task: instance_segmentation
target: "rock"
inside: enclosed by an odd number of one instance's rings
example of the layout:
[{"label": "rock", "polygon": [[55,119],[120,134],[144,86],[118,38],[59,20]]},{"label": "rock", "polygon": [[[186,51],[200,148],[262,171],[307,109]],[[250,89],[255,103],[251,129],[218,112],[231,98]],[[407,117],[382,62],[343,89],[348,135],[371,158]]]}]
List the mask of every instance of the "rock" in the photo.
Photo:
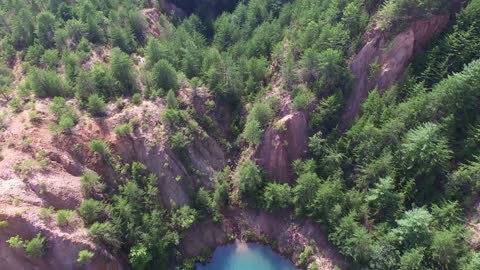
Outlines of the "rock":
[{"label": "rock", "polygon": [[291,165],[293,161],[302,157],[307,149],[308,140],[307,127],[307,121],[304,112],[295,112],[285,116],[273,127],[267,128],[262,142],[256,150],[254,154],[254,158],[259,166],[264,169],[272,181],[283,183],[291,183],[293,178],[292,166]]},{"label": "rock", "polygon": [[[365,34],[367,40],[362,48],[353,58],[350,65],[350,69],[354,78],[354,88],[347,102],[346,109],[343,114],[341,126],[345,128],[351,123],[356,116],[363,102],[367,97],[369,92],[376,87],[381,93],[396,82],[402,77],[405,70],[415,53],[424,48],[433,37],[444,29],[450,19],[448,14],[435,15],[429,19],[425,20],[414,21],[402,32],[397,35],[391,40],[386,33],[377,29]],[[378,64],[379,70],[377,74],[370,74],[372,64]]]}]

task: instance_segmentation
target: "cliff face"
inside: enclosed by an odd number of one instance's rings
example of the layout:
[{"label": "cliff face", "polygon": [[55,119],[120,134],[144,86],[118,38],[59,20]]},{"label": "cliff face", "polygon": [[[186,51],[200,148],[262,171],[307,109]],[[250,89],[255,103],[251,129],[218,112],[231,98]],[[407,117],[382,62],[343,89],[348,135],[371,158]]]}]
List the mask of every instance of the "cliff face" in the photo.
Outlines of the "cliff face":
[{"label": "cliff face", "polygon": [[341,125],[344,129],[354,120],[369,92],[375,88],[382,92],[401,78],[406,68],[412,59],[416,52],[423,49],[433,37],[444,29],[449,20],[449,14],[443,14],[434,16],[426,20],[420,20],[411,22],[407,28],[402,32],[391,38],[384,32],[377,29],[373,30],[365,35],[365,44],[362,48],[351,60],[350,69],[354,78],[354,88],[347,102],[345,111],[342,116],[342,121]]},{"label": "cliff face", "polygon": [[295,112],[287,115],[279,120],[275,126],[271,126],[266,129],[263,140],[254,154],[254,158],[257,162],[266,172],[271,181],[283,183],[291,183],[293,179],[293,174],[291,166],[293,161],[302,157],[307,149],[308,140],[307,127],[307,122],[305,113],[301,112]]}]

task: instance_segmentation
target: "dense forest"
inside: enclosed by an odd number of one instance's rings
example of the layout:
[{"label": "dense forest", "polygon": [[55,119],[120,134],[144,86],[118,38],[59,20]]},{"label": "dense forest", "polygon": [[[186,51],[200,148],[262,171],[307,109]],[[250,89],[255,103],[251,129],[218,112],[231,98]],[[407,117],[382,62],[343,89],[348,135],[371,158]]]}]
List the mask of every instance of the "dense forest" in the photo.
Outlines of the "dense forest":
[{"label": "dense forest", "polygon": [[[460,9],[458,1],[436,0],[309,0],[170,1],[186,13],[164,12],[158,14],[159,32],[152,31],[145,9],[163,10],[166,1],[128,0],[48,0],[0,0],[0,127],[7,130],[7,120],[26,110],[33,121],[41,116],[31,107],[35,100],[46,100],[52,120],[51,131],[61,138],[72,136],[84,116],[100,119],[126,106],[124,100],[139,105],[147,101],[161,100],[165,105],[159,119],[166,128],[167,145],[184,164],[191,164],[188,148],[205,131],[217,140],[230,159],[227,167],[215,174],[213,186],[198,189],[191,195],[193,203],[171,207],[161,203],[156,175],[142,162],[125,162],[101,139],[88,142],[89,150],[116,171],[117,179],[104,179],[100,172],[84,172],[81,177],[81,186],[85,199],[77,209],[56,211],[57,223],[68,223],[70,215],[79,215],[91,238],[114,254],[124,254],[131,269],[193,269],[193,260],[184,257],[177,251],[184,231],[205,220],[221,223],[228,207],[253,208],[275,213],[284,209],[293,209],[294,217],[315,220],[351,269],[480,269],[480,253],[471,242],[472,233],[466,224],[476,205],[480,188],[480,31],[480,0],[466,1]],[[356,80],[348,65],[370,34],[381,30],[390,41],[414,20],[425,20],[455,10],[447,26],[422,50],[416,53],[401,79],[382,91],[372,89],[354,120],[346,121],[342,117]],[[262,143],[267,129],[282,129],[278,121],[281,109],[287,102],[292,110],[308,114],[308,149],[301,159],[292,162],[294,180],[286,183],[271,178],[252,156]],[[197,91],[207,89],[214,99],[205,106],[225,106],[231,115],[224,131],[219,131],[208,114],[200,115],[182,102],[180,90],[187,88]],[[48,256],[43,241],[49,241],[40,234],[25,243],[25,252],[34,257]],[[125,139],[144,127],[136,118],[115,127],[114,135]],[[95,255],[86,249],[79,256],[79,262],[88,262]],[[22,239],[13,234],[8,243],[12,248],[22,245]],[[318,268],[307,258],[297,266],[311,270]],[[373,79],[379,72],[379,65],[373,62],[369,67]],[[187,166],[189,174],[198,174],[193,166]]]}]

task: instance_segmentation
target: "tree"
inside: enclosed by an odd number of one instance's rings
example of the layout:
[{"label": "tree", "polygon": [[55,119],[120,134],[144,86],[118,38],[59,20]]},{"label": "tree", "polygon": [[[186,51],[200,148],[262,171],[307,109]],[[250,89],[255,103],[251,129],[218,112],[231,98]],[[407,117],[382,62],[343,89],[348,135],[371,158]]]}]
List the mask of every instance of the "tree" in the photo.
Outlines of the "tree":
[{"label": "tree", "polygon": [[457,263],[458,259],[463,251],[462,240],[462,232],[457,230],[445,230],[435,231],[433,234],[432,244],[431,246],[433,259],[437,262],[438,266],[443,267],[447,269],[452,269],[456,268]]},{"label": "tree", "polygon": [[87,172],[82,175],[80,180],[81,184],[81,189],[84,194],[88,197],[94,197],[97,193],[98,192],[103,190],[104,186],[99,175],[97,173],[93,172]]},{"label": "tree", "polygon": [[59,226],[62,227],[66,226],[70,224],[75,214],[75,212],[71,210],[61,209],[63,210],[58,210],[56,214],[56,221]]},{"label": "tree", "polygon": [[151,74],[152,81],[154,88],[159,89],[166,91],[172,89],[177,89],[178,85],[176,72],[173,66],[166,60],[162,59],[155,64],[152,69]]},{"label": "tree", "polygon": [[416,248],[408,250],[401,256],[400,261],[400,270],[418,270],[425,269],[424,263],[425,249],[423,248]]},{"label": "tree", "polygon": [[78,211],[80,216],[87,225],[91,225],[92,224],[99,219],[103,212],[104,212],[105,206],[101,201],[99,201],[92,199],[87,199],[79,206]]},{"label": "tree", "polygon": [[396,235],[398,240],[404,247],[409,248],[420,246],[428,244],[431,240],[431,231],[430,226],[433,220],[433,216],[426,209],[422,208],[415,208],[404,213],[403,218],[397,220],[397,227],[391,231]]},{"label": "tree", "polygon": [[166,104],[168,109],[179,109],[179,103],[177,97],[176,97],[174,92],[173,89],[170,89],[167,94],[165,100],[166,98]]},{"label": "tree", "polygon": [[111,248],[115,250],[116,250],[120,247],[121,243],[118,238],[118,233],[112,223],[108,222],[101,223],[97,222],[95,222],[89,229],[89,233],[95,240],[99,242],[107,245]]},{"label": "tree", "polygon": [[311,172],[307,172],[307,173],[300,175],[296,181],[296,185],[293,190],[293,200],[295,207],[295,211],[297,215],[305,215],[311,211],[311,205],[313,202],[316,193],[321,184],[321,180],[319,178],[315,173]]},{"label": "tree", "polygon": [[139,243],[137,244],[131,248],[129,255],[129,262],[133,269],[139,270],[146,269],[147,265],[152,261],[152,256],[143,243]]},{"label": "tree", "polygon": [[266,126],[274,117],[275,116],[275,112],[273,110],[269,105],[269,104],[261,102],[256,102],[253,106],[249,114],[249,121],[254,120],[258,121],[262,127]]},{"label": "tree", "polygon": [[385,178],[381,178],[370,191],[366,199],[369,204],[374,212],[373,214],[380,220],[383,220],[391,217],[395,217],[396,213],[401,209],[403,199],[401,195],[395,191],[395,185],[392,177],[387,177]]},{"label": "tree", "polygon": [[242,136],[245,140],[245,141],[251,145],[256,145],[260,143],[264,132],[260,124],[257,120],[253,119],[248,121],[247,120]]},{"label": "tree", "polygon": [[12,33],[12,37],[14,45],[17,50],[21,50],[29,46],[33,43],[34,37],[34,33],[35,27],[33,18],[35,18],[33,14],[26,8],[22,8],[16,16],[14,16],[13,20]]},{"label": "tree", "polygon": [[77,262],[82,265],[91,263],[95,254],[92,252],[88,250],[81,250],[78,255]]},{"label": "tree", "polygon": [[270,211],[278,209],[288,208],[292,203],[292,191],[291,187],[287,184],[269,183],[265,188],[263,196],[265,207],[267,209]]},{"label": "tree", "polygon": [[42,12],[37,15],[37,17],[36,34],[38,38],[41,45],[46,48],[50,48],[53,47],[54,43],[55,23],[55,17],[52,13],[48,12]]},{"label": "tree", "polygon": [[87,104],[87,109],[89,113],[93,116],[100,116],[104,115],[105,111],[105,106],[106,108],[105,102],[103,98],[97,94],[92,94],[94,95],[89,96]]},{"label": "tree", "polygon": [[36,96],[40,98],[60,96],[65,96],[66,94],[65,88],[64,84],[62,80],[55,71],[47,71],[39,69],[34,69],[30,71],[27,81],[32,89]]},{"label": "tree", "polygon": [[260,169],[253,161],[248,160],[243,162],[239,165],[238,171],[238,175],[240,191],[243,195],[252,196],[257,195],[263,185],[263,180]]},{"label": "tree", "polygon": [[442,170],[446,168],[451,157],[452,152],[448,147],[447,141],[439,133],[439,128],[436,124],[430,123],[426,123],[418,127],[409,131],[406,135],[405,141],[402,145],[403,160],[405,164],[406,169],[416,174],[421,173],[429,174],[437,170]]},{"label": "tree", "polygon": [[120,93],[127,95],[131,95],[137,91],[136,79],[132,68],[133,64],[129,56],[123,52],[118,48],[113,48],[111,52],[111,61],[110,63],[112,74],[115,80],[119,82]]},{"label": "tree", "polygon": [[44,256],[46,251],[45,248],[46,240],[39,232],[35,237],[25,243],[25,250],[28,255],[33,258],[40,258]]}]

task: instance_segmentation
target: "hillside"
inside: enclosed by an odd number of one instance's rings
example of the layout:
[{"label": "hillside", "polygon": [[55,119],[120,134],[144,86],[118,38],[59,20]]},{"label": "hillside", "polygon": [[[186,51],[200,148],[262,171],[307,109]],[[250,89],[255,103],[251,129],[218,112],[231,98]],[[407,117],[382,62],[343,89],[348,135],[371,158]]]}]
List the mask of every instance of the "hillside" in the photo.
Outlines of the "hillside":
[{"label": "hillside", "polygon": [[480,56],[480,1],[442,0],[194,0],[190,1],[142,0],[15,1],[0,0],[0,269],[194,269],[195,262],[208,260],[214,248],[238,239],[267,244],[294,262],[299,269],[480,269]]}]

